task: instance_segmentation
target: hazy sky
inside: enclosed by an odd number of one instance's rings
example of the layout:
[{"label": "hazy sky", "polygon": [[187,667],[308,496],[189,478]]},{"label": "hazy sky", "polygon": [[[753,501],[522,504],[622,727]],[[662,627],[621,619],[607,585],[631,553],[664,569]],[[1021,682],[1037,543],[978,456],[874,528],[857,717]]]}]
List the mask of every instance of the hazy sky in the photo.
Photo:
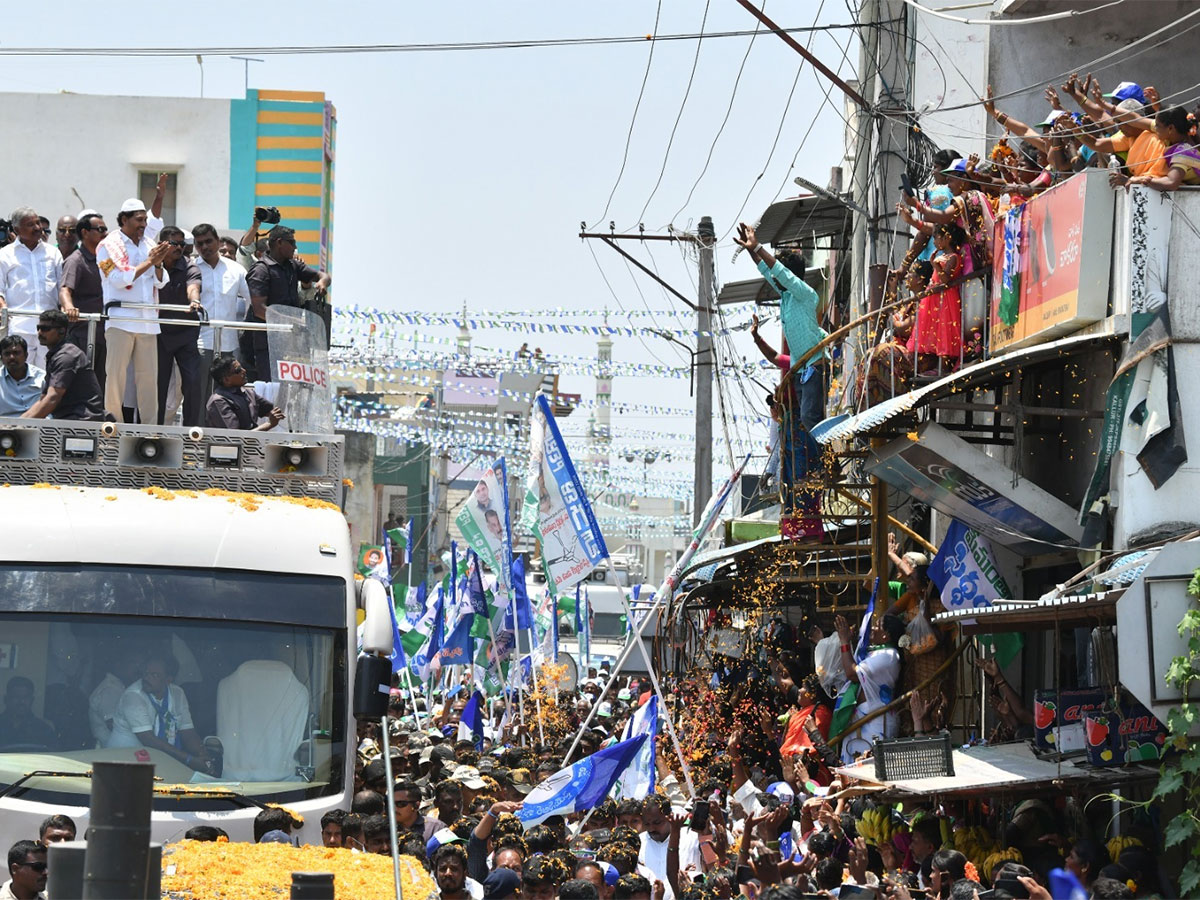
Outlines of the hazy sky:
[{"label": "hazy sky", "polygon": [[[744,256],[734,265],[728,232],[739,217],[754,221],[774,198],[796,195],[795,174],[824,185],[843,148],[842,95],[806,64],[775,35],[702,41],[695,77],[664,169],[664,158],[696,54],[696,41],[657,42],[623,177],[606,215],[605,206],[617,176],[650,44],[459,52],[266,57],[249,68],[251,88],[323,90],[338,109],[334,264],[335,302],[412,310],[565,308],[548,321],[594,323],[569,312],[607,309],[621,325],[621,309],[685,309],[641,274],[635,281],[620,257],[597,241],[592,248],[617,297],[612,296],[578,232],[580,222],[614,221],[619,229],[693,228],[701,215],[712,215],[721,241],[716,254],[720,282],[752,276]],[[301,0],[274,8],[226,4],[107,7],[67,3],[28,7],[6,19],[3,47],[156,47],[328,45],[642,35],[654,31],[655,0],[612,0],[589,4],[560,2],[322,3]],[[0,90],[199,96],[200,69],[193,57],[152,59],[0,57]],[[734,1],[663,0],[659,34],[693,33],[714,32],[753,29],[755,19]],[[686,380],[622,378],[615,385],[615,400],[690,406]],[[845,4],[808,2],[767,4],[767,12],[786,27],[850,23]],[[853,30],[814,33],[812,52],[850,78],[859,47]],[[211,55],[204,64],[206,97],[242,95],[243,63]],[[617,338],[614,358],[679,363],[679,352],[660,339]],[[671,245],[657,245],[652,259],[667,280],[690,296],[696,271]],[[617,422],[630,428],[692,432],[692,420],[629,414]],[[535,335],[529,341],[556,352],[591,355],[595,339]],[[474,335],[477,345],[515,350],[523,340],[518,334],[488,330]],[[751,47],[729,117],[702,180],[697,180],[723,121],[747,47]],[[563,387],[592,395],[591,379],[565,377]],[[756,355],[747,333],[735,339],[742,356]],[[798,69],[799,78],[786,117],[783,111]],[[649,264],[645,250],[629,247]]]}]

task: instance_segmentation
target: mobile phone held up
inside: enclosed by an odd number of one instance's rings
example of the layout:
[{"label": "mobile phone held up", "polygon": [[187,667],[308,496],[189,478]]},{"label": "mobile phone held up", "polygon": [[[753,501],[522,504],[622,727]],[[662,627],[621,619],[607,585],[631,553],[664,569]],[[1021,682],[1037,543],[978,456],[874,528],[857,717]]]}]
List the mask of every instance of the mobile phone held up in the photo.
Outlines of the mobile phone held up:
[{"label": "mobile phone held up", "polygon": [[691,829],[697,833],[702,832],[707,828],[709,817],[709,801],[705,799],[696,799],[691,816]]},{"label": "mobile phone held up", "polygon": [[901,181],[901,189],[904,195],[914,197],[916,197],[916,193],[906,172],[902,172],[900,175]]}]

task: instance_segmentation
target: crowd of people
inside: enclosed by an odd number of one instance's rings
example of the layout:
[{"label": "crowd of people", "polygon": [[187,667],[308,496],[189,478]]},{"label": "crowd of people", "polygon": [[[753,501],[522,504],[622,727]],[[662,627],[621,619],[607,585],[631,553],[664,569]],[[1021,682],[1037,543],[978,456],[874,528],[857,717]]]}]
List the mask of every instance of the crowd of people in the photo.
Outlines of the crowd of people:
[{"label": "crowd of people", "polygon": [[[856,374],[856,398],[866,405],[907,390],[914,377],[936,377],[982,357],[983,321],[964,321],[964,291],[971,280],[991,273],[998,222],[1040,193],[1089,168],[1107,168],[1109,182],[1116,190],[1139,184],[1161,192],[1200,184],[1200,151],[1197,147],[1196,113],[1166,103],[1155,88],[1123,80],[1106,93],[1094,77],[1073,74],[1060,86],[1048,85],[1044,93],[1049,106],[1043,121],[1027,125],[996,106],[990,87],[983,101],[986,112],[1005,130],[984,159],[945,148],[933,156],[932,185],[920,191],[902,191],[895,211],[917,233],[900,266],[889,273],[885,295],[890,319],[870,357]],[[1079,107],[1076,112],[1063,107],[1064,97]]]},{"label": "crowd of people", "polygon": [[[136,197],[123,202],[111,231],[102,213],[89,209],[60,218],[52,235],[49,220],[30,207],[18,207],[0,234],[0,308],[8,311],[7,334],[0,339],[0,416],[113,421],[237,428],[276,427],[283,414],[246,384],[275,382],[266,332],[235,324],[266,322],[266,307],[276,304],[313,310],[328,329],[331,319],[326,294],[331,278],[297,257],[295,230],[277,223],[264,234],[261,225],[279,222],[278,210],[256,207],[251,225],[239,242],[204,222],[187,231],[161,218],[166,179],[163,175],[150,208]],[[219,348],[211,321],[222,323]]]},{"label": "crowd of people", "polygon": [[[518,814],[530,792],[566,766],[628,737],[630,720],[656,694],[648,676],[611,675],[607,664],[589,669],[578,690],[544,694],[539,713],[528,696],[522,721],[517,697],[502,694],[485,705],[480,726],[463,722],[471,681],[417,695],[397,680],[390,696],[386,743],[379,722],[359,722],[351,802],[321,816],[320,842],[326,847],[390,856],[393,821],[399,853],[427,868],[443,898],[640,898],[644,900],[712,900],[743,896],[779,900],[816,896],[980,900],[1049,896],[1052,869],[1067,870],[1090,898],[1168,897],[1156,858],[1157,832],[1150,819],[1127,821],[1121,837],[1104,844],[1106,823],[1072,796],[948,797],[896,807],[854,789],[857,782],[837,769],[870,754],[874,737],[924,733],[945,723],[946,683],[934,683],[932,694],[913,694],[908,717],[872,716],[906,685],[917,654],[898,646],[917,615],[927,615],[926,559],[893,546],[893,559],[905,581],[892,586],[894,599],[869,635],[870,653],[860,658],[852,651],[859,639],[845,618],[834,617],[829,635],[814,621],[803,634],[778,619],[765,625],[761,646],[686,676],[664,676],[661,708],[674,717],[686,772],[664,727],[657,734],[654,786],[623,797],[618,789],[591,809],[524,824]],[[74,838],[74,823],[60,815],[47,820],[37,841],[21,841],[10,850],[8,897],[32,900],[45,888],[45,843]],[[267,806],[253,821],[254,842],[295,844],[303,822],[285,807]],[[1020,699],[990,662],[980,663],[996,695],[1014,708],[1013,727],[1029,724]],[[181,837],[196,841],[230,841],[220,827],[198,824]]]}]

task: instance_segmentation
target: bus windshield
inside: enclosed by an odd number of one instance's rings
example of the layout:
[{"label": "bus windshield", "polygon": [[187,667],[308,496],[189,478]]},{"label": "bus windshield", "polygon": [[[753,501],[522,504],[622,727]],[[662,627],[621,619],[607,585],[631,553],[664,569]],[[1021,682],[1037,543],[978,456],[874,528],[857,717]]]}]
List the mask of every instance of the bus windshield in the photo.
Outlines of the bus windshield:
[{"label": "bus windshield", "polygon": [[[13,565],[0,571],[0,790],[25,800],[85,805],[91,782],[82,775],[98,760],[153,762],[160,785],[188,785],[162,804],[176,809],[212,806],[211,795],[231,791],[262,801],[287,801],[334,794],[343,788],[346,747],[346,585],[338,578],[269,573],[100,565]],[[13,784],[33,771],[56,773],[27,780],[13,788]],[[197,788],[206,789],[205,799],[188,797]]]}]

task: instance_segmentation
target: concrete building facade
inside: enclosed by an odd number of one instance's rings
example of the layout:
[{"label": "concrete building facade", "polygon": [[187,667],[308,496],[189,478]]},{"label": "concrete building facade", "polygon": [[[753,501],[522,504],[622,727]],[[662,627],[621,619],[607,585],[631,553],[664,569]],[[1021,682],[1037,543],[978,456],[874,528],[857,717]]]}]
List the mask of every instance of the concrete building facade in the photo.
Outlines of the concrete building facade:
[{"label": "concrete building facade", "polygon": [[[187,229],[205,221],[224,233],[240,234],[250,225],[254,206],[277,206],[283,223],[297,229],[298,253],[312,265],[331,269],[336,111],[321,92],[251,91],[242,99],[210,99],[72,94],[5,93],[0,104],[0,128],[8,137],[5,165],[0,171],[0,217],[21,205],[31,206],[51,220],[89,208],[106,215],[112,227],[123,200],[135,195],[150,204],[159,172],[169,173],[163,219]],[[34,139],[15,139],[32,133]]]}]

